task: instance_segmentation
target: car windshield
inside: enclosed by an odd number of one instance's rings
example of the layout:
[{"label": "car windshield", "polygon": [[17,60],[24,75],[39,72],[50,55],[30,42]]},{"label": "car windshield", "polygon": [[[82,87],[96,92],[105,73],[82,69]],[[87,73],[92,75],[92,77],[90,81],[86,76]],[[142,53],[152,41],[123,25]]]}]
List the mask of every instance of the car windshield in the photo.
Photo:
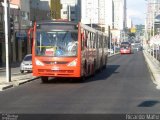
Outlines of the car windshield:
[{"label": "car windshield", "polygon": [[25,55],[24,61],[31,61],[32,60],[32,56],[30,55],[26,56]]},{"label": "car windshield", "polygon": [[77,51],[78,39],[78,35],[77,31],[37,31],[36,38],[36,55],[41,56],[57,56],[61,57],[68,56],[77,56]]}]

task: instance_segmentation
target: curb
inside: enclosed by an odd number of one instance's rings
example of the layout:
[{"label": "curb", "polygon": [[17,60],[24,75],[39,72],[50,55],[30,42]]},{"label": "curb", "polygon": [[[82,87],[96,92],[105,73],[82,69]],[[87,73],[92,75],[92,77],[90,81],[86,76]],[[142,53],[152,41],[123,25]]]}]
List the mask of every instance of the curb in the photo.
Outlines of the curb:
[{"label": "curb", "polygon": [[34,77],[34,78],[23,80],[17,81],[19,80],[9,83],[0,84],[0,91],[3,91],[7,89],[16,87],[21,85],[32,81],[39,78],[40,77]]},{"label": "curb", "polygon": [[146,54],[148,53],[144,52],[143,52],[145,59],[149,69],[150,69],[150,71],[153,77],[154,78],[153,83],[157,85],[156,88],[159,89],[160,89],[160,71],[159,67],[160,65],[156,62],[158,61],[151,60],[151,57]]},{"label": "curb", "polygon": [[27,83],[39,78],[40,77],[37,77],[33,78],[25,80],[17,81],[13,82],[13,85],[14,87]]},{"label": "curb", "polygon": [[6,84],[2,84],[4,85],[0,85],[0,91],[2,91],[13,87],[13,85],[11,84],[6,85],[8,84]]},{"label": "curb", "polygon": [[119,52],[111,55],[108,55],[108,57],[110,57],[120,54]]}]

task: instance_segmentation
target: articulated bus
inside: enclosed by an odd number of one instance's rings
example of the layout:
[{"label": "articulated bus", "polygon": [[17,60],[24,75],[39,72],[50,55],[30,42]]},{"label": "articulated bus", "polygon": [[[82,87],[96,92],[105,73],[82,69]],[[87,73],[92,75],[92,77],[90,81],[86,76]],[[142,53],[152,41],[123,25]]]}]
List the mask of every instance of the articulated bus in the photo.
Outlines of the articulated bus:
[{"label": "articulated bus", "polygon": [[107,54],[108,48],[108,37],[105,33],[101,32],[81,23],[76,23],[64,21],[43,21],[39,22],[35,22],[34,26],[30,31],[33,35],[32,58],[33,71],[33,75],[41,77],[42,82],[48,82],[48,78],[51,77],[60,78],[58,77],[69,78],[82,79],[88,76],[93,75],[94,75],[96,71],[101,69],[106,66],[108,53]]}]

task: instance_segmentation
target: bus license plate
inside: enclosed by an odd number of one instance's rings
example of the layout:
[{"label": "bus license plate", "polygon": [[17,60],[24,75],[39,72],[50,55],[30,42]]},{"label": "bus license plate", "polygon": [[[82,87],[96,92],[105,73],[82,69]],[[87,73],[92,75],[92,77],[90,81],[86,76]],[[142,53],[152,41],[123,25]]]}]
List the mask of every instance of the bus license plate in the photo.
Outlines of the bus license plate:
[{"label": "bus license plate", "polygon": [[52,70],[60,70],[60,68],[58,67],[53,67]]}]

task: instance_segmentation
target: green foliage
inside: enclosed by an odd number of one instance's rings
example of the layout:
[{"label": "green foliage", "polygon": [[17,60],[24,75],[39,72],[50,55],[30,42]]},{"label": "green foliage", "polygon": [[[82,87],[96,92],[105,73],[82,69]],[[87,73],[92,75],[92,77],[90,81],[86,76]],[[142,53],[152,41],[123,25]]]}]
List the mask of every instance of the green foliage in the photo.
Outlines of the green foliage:
[{"label": "green foliage", "polygon": [[128,36],[131,37],[135,37],[136,36],[135,33],[128,33]]}]

